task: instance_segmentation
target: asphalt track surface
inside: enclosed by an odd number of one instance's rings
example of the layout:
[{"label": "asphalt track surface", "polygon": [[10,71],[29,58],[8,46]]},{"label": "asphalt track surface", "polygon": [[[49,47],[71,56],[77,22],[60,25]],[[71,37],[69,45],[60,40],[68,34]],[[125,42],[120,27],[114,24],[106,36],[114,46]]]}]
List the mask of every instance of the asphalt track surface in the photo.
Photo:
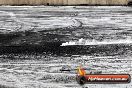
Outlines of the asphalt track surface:
[{"label": "asphalt track surface", "polygon": [[132,74],[132,31],[132,7],[118,6],[64,6],[23,6],[1,6],[0,9],[0,71],[0,83],[2,87],[25,88],[132,88],[132,83],[126,84],[88,84],[81,86],[76,82],[75,77],[76,73],[75,71],[67,72],[62,72],[59,70],[63,67],[67,68],[74,69],[81,65],[87,68],[91,68],[95,71],[102,71],[102,73],[111,74],[111,73],[118,74],[125,74],[127,73]]}]

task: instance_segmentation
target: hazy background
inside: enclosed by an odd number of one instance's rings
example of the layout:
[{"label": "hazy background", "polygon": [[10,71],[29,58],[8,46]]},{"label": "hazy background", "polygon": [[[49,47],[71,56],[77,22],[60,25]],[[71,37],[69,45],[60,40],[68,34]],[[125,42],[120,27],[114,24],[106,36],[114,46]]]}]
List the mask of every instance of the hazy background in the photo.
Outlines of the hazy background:
[{"label": "hazy background", "polygon": [[97,5],[95,4],[102,5],[127,5],[130,0],[0,0],[0,4],[3,5],[75,5],[84,4],[87,5],[85,4],[93,5]]}]

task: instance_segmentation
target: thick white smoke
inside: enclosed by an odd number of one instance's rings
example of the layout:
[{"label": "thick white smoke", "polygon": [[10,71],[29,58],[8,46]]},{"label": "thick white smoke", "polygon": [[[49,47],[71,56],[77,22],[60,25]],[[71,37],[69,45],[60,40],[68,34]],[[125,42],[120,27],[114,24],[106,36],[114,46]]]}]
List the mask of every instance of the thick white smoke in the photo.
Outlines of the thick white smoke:
[{"label": "thick white smoke", "polygon": [[129,38],[127,39],[113,40],[105,40],[103,41],[91,40],[80,38],[82,39],[80,39],[77,41],[72,41],[64,43],[63,42],[61,46],[65,46],[74,45],[100,45],[113,44],[131,44],[132,43],[132,39]]}]

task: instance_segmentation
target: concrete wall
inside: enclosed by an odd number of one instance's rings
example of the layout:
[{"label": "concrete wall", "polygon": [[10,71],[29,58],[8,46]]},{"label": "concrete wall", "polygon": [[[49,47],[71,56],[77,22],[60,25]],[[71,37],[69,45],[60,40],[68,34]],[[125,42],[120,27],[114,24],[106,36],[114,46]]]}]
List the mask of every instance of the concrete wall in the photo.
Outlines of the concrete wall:
[{"label": "concrete wall", "polygon": [[78,5],[82,4],[95,5],[95,4],[102,5],[127,5],[128,1],[129,0],[0,0],[0,5],[48,5],[46,4],[53,5]]}]

